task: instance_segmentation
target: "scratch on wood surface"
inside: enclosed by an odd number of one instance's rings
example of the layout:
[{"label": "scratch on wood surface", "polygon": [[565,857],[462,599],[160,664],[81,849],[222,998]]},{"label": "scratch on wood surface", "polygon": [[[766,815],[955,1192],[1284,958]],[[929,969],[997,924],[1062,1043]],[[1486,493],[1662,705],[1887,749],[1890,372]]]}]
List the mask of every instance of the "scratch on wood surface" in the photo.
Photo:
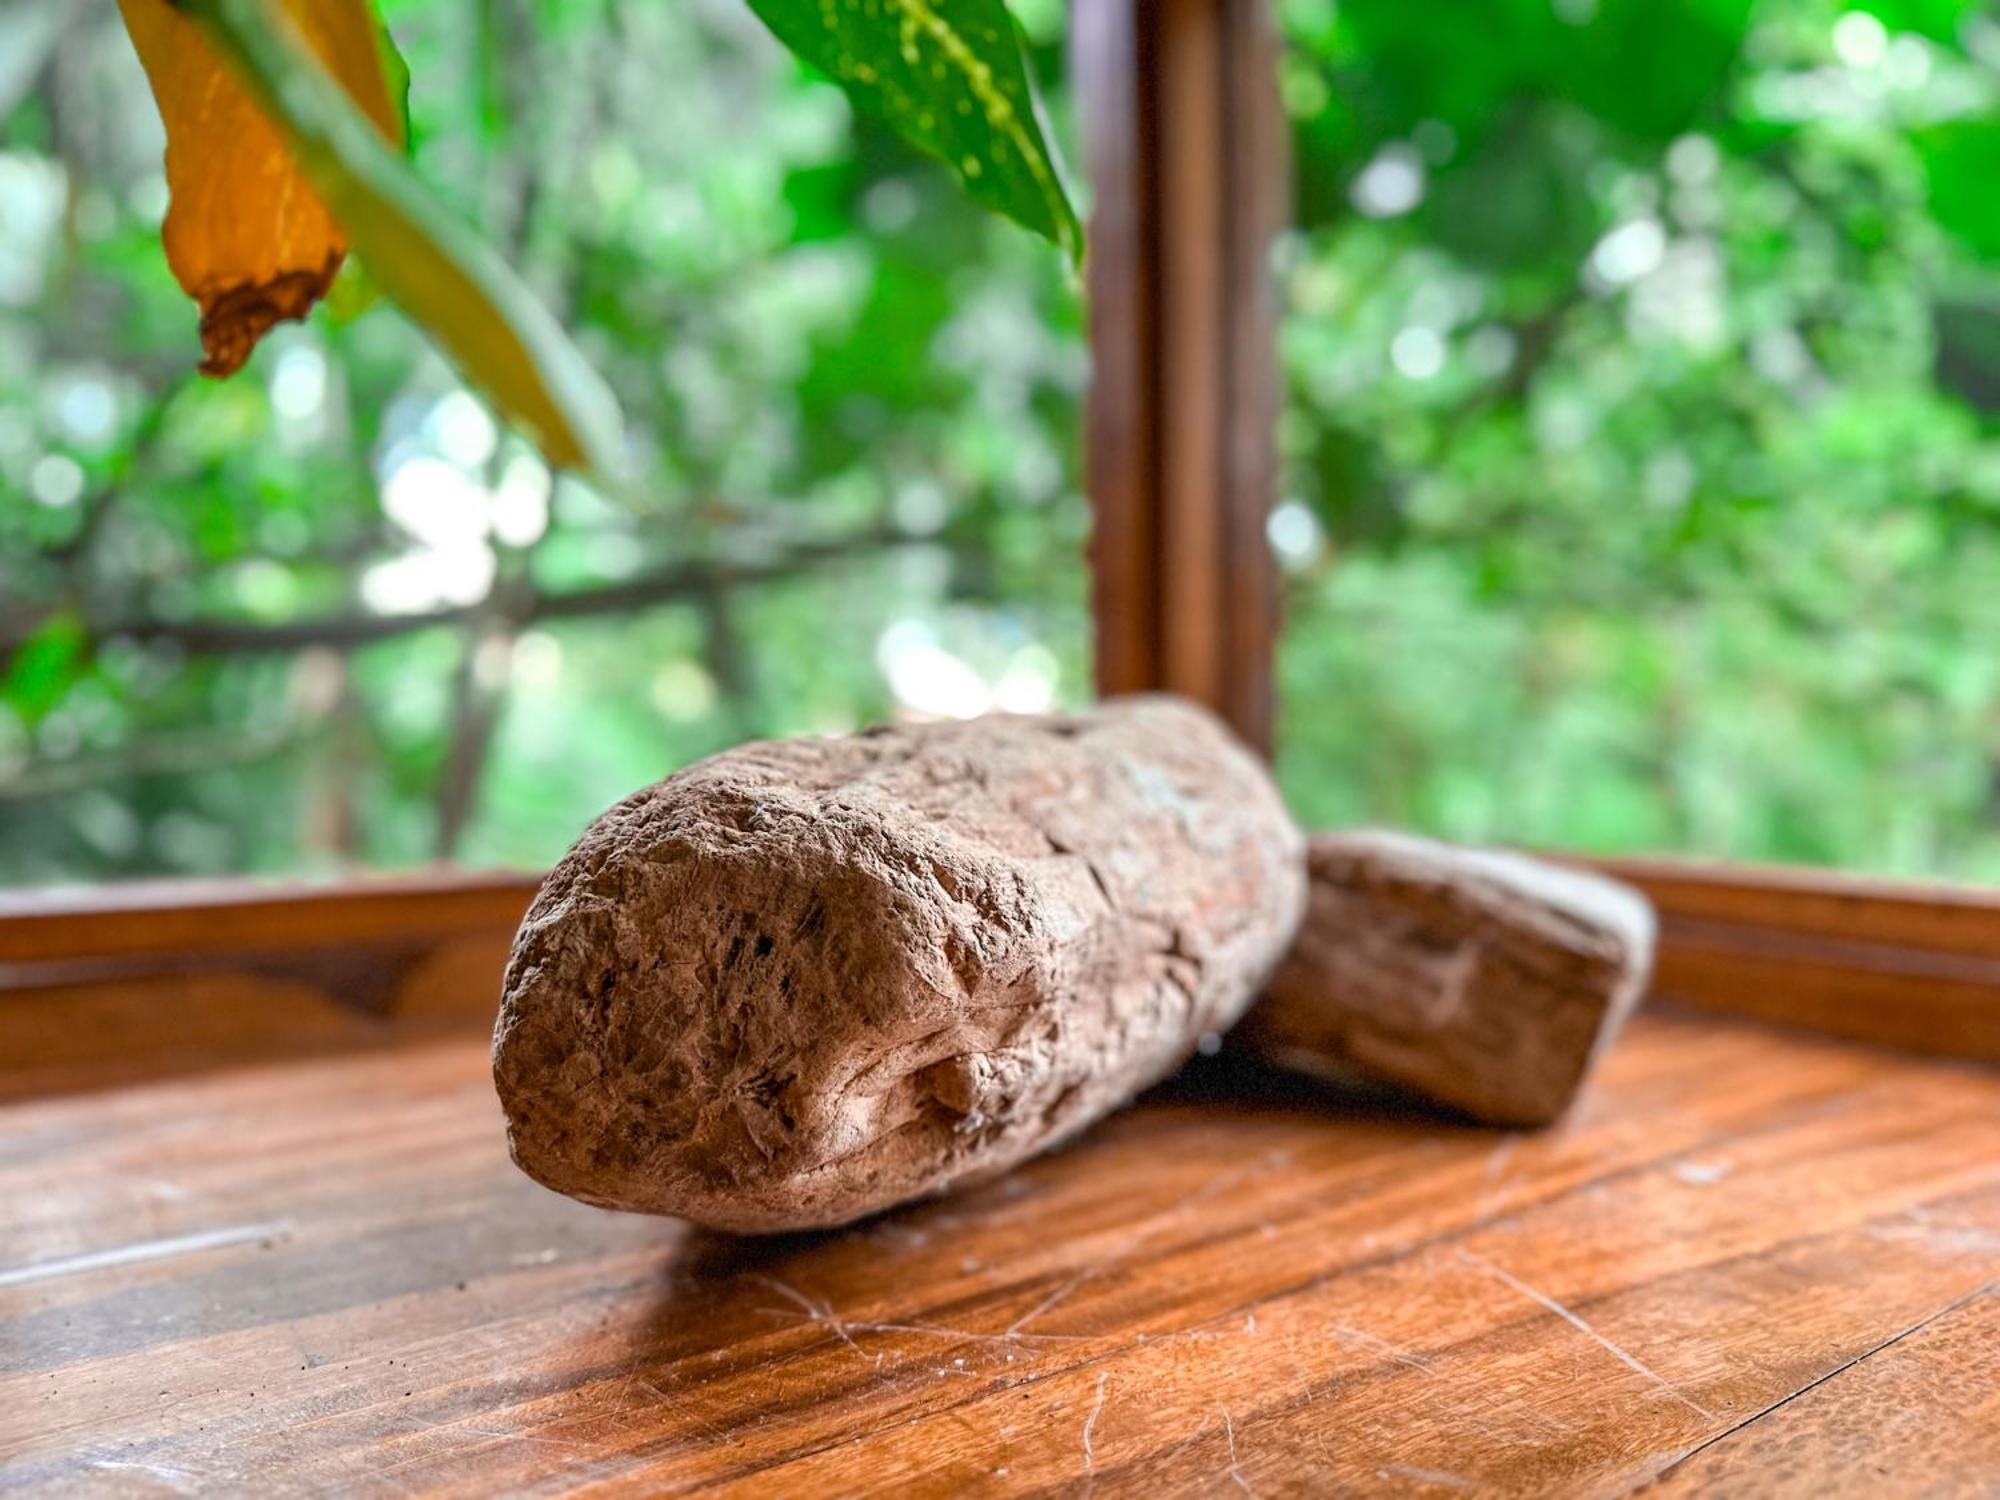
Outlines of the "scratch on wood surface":
[{"label": "scratch on wood surface", "polygon": [[592,1445],[569,1439],[549,1437],[527,1432],[508,1432],[474,1426],[461,1422],[437,1423],[423,1422],[416,1431],[457,1434],[507,1443],[528,1443],[555,1447],[574,1452],[601,1451],[601,1445]]},{"label": "scratch on wood surface", "polygon": [[1059,1286],[1004,1330],[1004,1335],[1010,1337],[1020,1335],[1028,1325],[1055,1307],[1101,1268],[1092,1266],[1077,1274]]},{"label": "scratch on wood surface", "polygon": [[1351,1325],[1337,1323],[1328,1325],[1330,1331],[1337,1337],[1361,1343],[1385,1354],[1397,1362],[1413,1369],[1428,1372],[1433,1368],[1429,1360],[1407,1349]]},{"label": "scratch on wood surface", "polygon": [[1459,1491],[1472,1492],[1477,1488],[1471,1481],[1454,1473],[1401,1464],[1385,1464],[1379,1471],[1383,1477],[1393,1475],[1416,1480],[1424,1483]]},{"label": "scratch on wood surface", "polygon": [[139,1242],[0,1269],[0,1288],[62,1276],[85,1273],[290,1235],[291,1222],[273,1220]]},{"label": "scratch on wood surface", "polygon": [[1171,1471],[1172,1462],[1205,1433],[1210,1417],[1205,1412],[1194,1428],[1173,1447],[1160,1457],[1159,1464],[1161,1468]]},{"label": "scratch on wood surface", "polygon": [[1223,1192],[1254,1173],[1284,1165],[1290,1160],[1290,1153],[1281,1149],[1268,1152],[1259,1161],[1230,1168],[1168,1206],[1148,1223],[1117,1244],[1103,1259],[1088,1264],[1062,1283],[1004,1331],[1009,1335],[1017,1334],[1066,1299],[1083,1284],[1111,1270],[1135,1250],[1172,1225],[1199,1204]]},{"label": "scratch on wood surface", "polygon": [[1733,1165],[1726,1161],[1706,1161],[1682,1160],[1672,1164],[1669,1170],[1678,1181],[1690,1186],[1705,1187],[1724,1180],[1733,1170]]},{"label": "scratch on wood surface", "polygon": [[1475,1219],[1481,1221],[1489,1220],[1498,1201],[1504,1194],[1507,1185],[1504,1175],[1520,1139],[1518,1133],[1508,1132],[1489,1154],[1482,1176],[1480,1190],[1474,1212]]},{"label": "scratch on wood surface", "polygon": [[634,1386],[658,1400],[665,1401],[671,1400],[670,1394],[653,1381],[638,1375],[636,1366],[626,1377],[622,1393],[628,1395]]},{"label": "scratch on wood surface", "polygon": [[1094,1403],[1084,1423],[1081,1434],[1081,1446],[1086,1476],[1094,1473],[1093,1433],[1095,1424],[1105,1404],[1108,1373],[1100,1372],[1097,1378]]},{"label": "scratch on wood surface", "polygon": [[848,1327],[830,1305],[814,1300],[790,1285],[770,1276],[758,1275],[755,1279],[791,1301],[805,1313],[809,1322],[825,1326],[836,1338],[858,1354],[862,1352],[851,1336]]},{"label": "scratch on wood surface", "polygon": [[[883,1322],[843,1319],[831,1306],[774,1277],[760,1275],[753,1278],[782,1295],[811,1324],[825,1327],[836,1339],[865,1358],[869,1357],[856,1341],[855,1334],[904,1334],[930,1338],[957,1340],[971,1344],[1013,1347],[1039,1343],[1085,1342],[1085,1335],[1042,1334],[1020,1331],[1019,1322],[997,1334],[925,1323]],[[783,1309],[757,1309],[768,1316],[784,1317],[792,1315]],[[883,1361],[879,1352],[872,1357],[877,1368]]]},{"label": "scratch on wood surface", "polygon": [[1457,1253],[1460,1260],[1492,1276],[1522,1295],[1536,1302],[1591,1339],[1628,1367],[1693,1411],[1708,1420],[1717,1420],[1716,1415],[1692,1399],[1561,1303],[1519,1279],[1496,1264],[1472,1252],[1462,1250]]},{"label": "scratch on wood surface", "polygon": [[194,1476],[187,1471],[159,1464],[101,1459],[90,1462],[91,1469],[129,1472],[142,1474],[169,1487],[176,1495],[196,1495],[202,1492],[194,1485]]},{"label": "scratch on wood surface", "polygon": [[929,1337],[955,1339],[973,1343],[998,1344],[1008,1346],[1026,1343],[1062,1343],[1087,1341],[1086,1335],[1038,1333],[1005,1331],[990,1333],[926,1323],[878,1322],[869,1321],[846,1323],[849,1330],[876,1333],[906,1333]]},{"label": "scratch on wood surface", "polygon": [[[693,1426],[719,1441],[728,1441],[729,1433],[692,1409],[691,1400],[665,1389],[653,1380],[639,1374],[643,1362],[635,1362],[619,1385],[619,1399],[628,1407],[632,1406],[631,1396],[634,1389],[644,1392],[671,1410],[676,1418]],[[615,1421],[619,1419],[616,1413],[601,1414]],[[568,1441],[536,1438],[537,1441]]]},{"label": "scratch on wood surface", "polygon": [[624,1456],[605,1443],[544,1436],[524,1431],[502,1432],[470,1425],[472,1417],[437,1423],[408,1412],[401,1415],[417,1424],[406,1434],[437,1433],[478,1437],[482,1441],[449,1449],[432,1448],[386,1465],[372,1464],[367,1472],[375,1479],[393,1486],[398,1493],[412,1496],[435,1493],[437,1486],[428,1481],[415,1488],[400,1477],[404,1472],[425,1464],[443,1461],[466,1462],[483,1450],[523,1443],[547,1445],[573,1455],[563,1460],[562,1472],[574,1487],[585,1481],[608,1481],[623,1478],[629,1469]]},{"label": "scratch on wood surface", "polygon": [[1960,1254],[2000,1254],[2000,1231],[1974,1224],[1942,1223],[1925,1206],[1917,1205],[1903,1211],[1900,1219],[1907,1222],[1875,1222],[1865,1227],[1864,1232],[1872,1239],[1887,1241],[1910,1241],[1929,1251],[1948,1256]]},{"label": "scratch on wood surface", "polygon": [[[525,1443],[551,1447],[582,1457],[570,1460],[571,1466],[581,1473],[607,1473],[605,1466],[594,1459],[610,1452],[606,1444],[548,1436],[522,1430],[506,1431],[475,1425],[477,1414],[443,1421],[430,1419],[414,1411],[398,1411],[395,1419],[413,1424],[403,1430],[407,1436],[436,1435],[446,1440],[465,1436],[483,1441],[456,1450],[465,1454],[495,1444]],[[370,1471],[377,1477],[399,1486],[404,1493],[416,1493],[396,1477],[404,1470],[436,1459],[439,1450],[433,1448],[385,1466],[378,1465]],[[628,1375],[624,1381],[628,1386],[635,1377]]]},{"label": "scratch on wood surface", "polygon": [[1255,1496],[1256,1492],[1240,1472],[1240,1462],[1231,1414],[1226,1406],[1220,1408],[1224,1421],[1230,1467],[1225,1476],[1246,1493]]}]

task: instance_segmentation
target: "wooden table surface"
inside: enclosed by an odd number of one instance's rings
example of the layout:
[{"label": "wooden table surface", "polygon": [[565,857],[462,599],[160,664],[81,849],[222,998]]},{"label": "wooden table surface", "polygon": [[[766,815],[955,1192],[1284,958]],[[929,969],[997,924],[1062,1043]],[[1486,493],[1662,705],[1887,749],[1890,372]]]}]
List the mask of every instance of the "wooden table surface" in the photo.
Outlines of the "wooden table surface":
[{"label": "wooden table surface", "polygon": [[1203,1065],[1061,1152],[983,1190],[827,1234],[748,1242],[584,1207],[537,1188],[508,1164],[482,1038],[469,1034],[0,1105],[0,1492],[494,1495],[582,1490],[816,1496],[850,1494],[2000,1494],[2000,1074],[1727,1022],[1658,1014],[1636,1022],[1571,1121],[1540,1135],[1485,1132],[1362,1095],[1268,1081],[1224,1060]]}]

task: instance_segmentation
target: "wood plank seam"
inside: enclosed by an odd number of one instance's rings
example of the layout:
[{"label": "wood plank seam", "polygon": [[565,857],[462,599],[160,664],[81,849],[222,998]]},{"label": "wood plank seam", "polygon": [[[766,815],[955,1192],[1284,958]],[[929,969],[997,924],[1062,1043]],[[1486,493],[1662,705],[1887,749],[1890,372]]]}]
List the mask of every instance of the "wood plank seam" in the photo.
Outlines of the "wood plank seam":
[{"label": "wood plank seam", "polygon": [[1932,1324],[2000,1290],[2000,1277],[1978,1284],[1926,1316],[1810,1380],[1788,1394],[1699,1443],[1653,1474],[1645,1477],[1622,1493],[1628,1495],[1641,1494],[1658,1486],[1704,1452],[1730,1440],[1809,1393],[1921,1332]]}]

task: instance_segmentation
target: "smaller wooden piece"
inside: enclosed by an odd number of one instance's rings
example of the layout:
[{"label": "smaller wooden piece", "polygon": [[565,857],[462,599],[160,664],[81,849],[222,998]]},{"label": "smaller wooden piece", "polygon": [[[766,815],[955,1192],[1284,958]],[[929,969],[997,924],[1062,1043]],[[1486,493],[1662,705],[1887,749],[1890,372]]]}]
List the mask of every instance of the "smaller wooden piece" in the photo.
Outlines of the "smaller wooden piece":
[{"label": "smaller wooden piece", "polygon": [[1263,998],[1231,1040],[1287,1068],[1314,1073],[1364,1072],[1394,1082],[1485,1120],[1510,1125],[1544,1125],[1562,1114],[1644,990],[1651,966],[1656,921],[1644,897],[1618,882],[1515,854],[1463,848],[1398,833],[1364,831],[1315,835],[1309,843],[1309,911],[1294,946]]}]

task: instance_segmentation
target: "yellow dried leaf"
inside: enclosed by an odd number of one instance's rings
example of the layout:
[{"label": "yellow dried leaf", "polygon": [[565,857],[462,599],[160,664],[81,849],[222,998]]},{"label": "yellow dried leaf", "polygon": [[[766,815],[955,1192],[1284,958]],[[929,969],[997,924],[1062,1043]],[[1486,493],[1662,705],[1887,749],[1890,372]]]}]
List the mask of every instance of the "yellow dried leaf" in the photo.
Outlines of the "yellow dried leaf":
[{"label": "yellow dried leaf", "polygon": [[[149,78],[167,132],[165,163],[171,201],[162,233],[168,263],[181,287],[201,308],[202,373],[220,377],[236,372],[275,322],[303,317],[330,287],[346,253],[346,236],[296,164],[276,129],[192,20],[169,0],[119,0],[125,22]],[[328,70],[387,138],[400,144],[401,124],[385,77],[369,0],[283,0],[283,9]]]}]

